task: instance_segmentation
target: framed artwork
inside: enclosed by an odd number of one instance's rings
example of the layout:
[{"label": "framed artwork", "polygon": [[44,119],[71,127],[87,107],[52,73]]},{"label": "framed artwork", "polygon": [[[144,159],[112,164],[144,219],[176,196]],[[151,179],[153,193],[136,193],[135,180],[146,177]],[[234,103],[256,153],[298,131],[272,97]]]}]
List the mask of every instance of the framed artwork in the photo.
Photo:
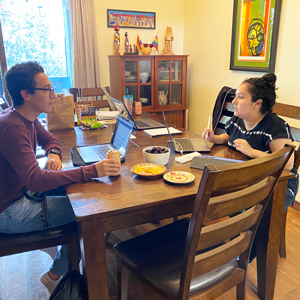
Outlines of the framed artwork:
[{"label": "framed artwork", "polygon": [[265,72],[274,72],[276,55],[281,5],[282,0],[234,0],[234,5],[232,31],[230,69],[233,70],[237,70]]},{"label": "framed artwork", "polygon": [[107,26],[110,27],[115,27],[116,25],[120,26],[118,27],[131,28],[155,29],[156,25],[156,13],[154,12],[129,11],[123,10],[119,10],[107,9]]}]

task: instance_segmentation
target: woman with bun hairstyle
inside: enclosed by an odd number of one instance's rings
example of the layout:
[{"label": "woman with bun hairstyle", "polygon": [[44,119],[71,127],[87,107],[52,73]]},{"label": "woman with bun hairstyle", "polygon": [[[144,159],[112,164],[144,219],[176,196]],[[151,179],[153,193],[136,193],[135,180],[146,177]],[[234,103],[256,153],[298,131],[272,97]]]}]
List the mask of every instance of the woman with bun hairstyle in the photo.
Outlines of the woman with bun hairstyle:
[{"label": "woman with bun hairstyle", "polygon": [[[234,106],[234,116],[225,124],[225,134],[215,135],[213,131],[207,128],[203,132],[202,137],[216,144],[228,144],[229,147],[241,152],[251,158],[258,158],[264,156],[283,148],[286,143],[292,144],[293,138],[288,123],[272,112],[272,107],[274,106],[276,97],[276,81],[277,77],[273,72],[257,78],[250,78],[243,81],[236,91],[236,97],[232,102]],[[288,180],[287,191],[285,205],[285,211],[295,199],[298,189],[299,182],[297,170],[294,164],[294,155],[292,155],[287,164],[285,169],[294,173],[296,177]]]}]

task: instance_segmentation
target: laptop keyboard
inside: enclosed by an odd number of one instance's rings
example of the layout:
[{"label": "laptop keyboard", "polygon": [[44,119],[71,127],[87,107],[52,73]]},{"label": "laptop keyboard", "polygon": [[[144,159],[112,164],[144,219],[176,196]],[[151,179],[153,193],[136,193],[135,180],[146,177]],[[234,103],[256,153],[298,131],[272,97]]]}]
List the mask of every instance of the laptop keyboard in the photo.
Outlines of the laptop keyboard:
[{"label": "laptop keyboard", "polygon": [[151,126],[149,124],[140,120],[135,120],[135,123],[137,127],[146,127]]},{"label": "laptop keyboard", "polygon": [[114,149],[110,146],[112,145],[106,144],[108,145],[97,146],[99,147],[93,147],[94,150],[98,155],[101,159],[105,159],[107,157],[107,153],[110,149]]},{"label": "laptop keyboard", "polygon": [[182,150],[181,147],[177,145],[177,148],[180,150],[187,151],[194,150],[193,144],[192,143],[190,139],[186,138],[182,138],[178,139],[173,139],[182,146]]}]

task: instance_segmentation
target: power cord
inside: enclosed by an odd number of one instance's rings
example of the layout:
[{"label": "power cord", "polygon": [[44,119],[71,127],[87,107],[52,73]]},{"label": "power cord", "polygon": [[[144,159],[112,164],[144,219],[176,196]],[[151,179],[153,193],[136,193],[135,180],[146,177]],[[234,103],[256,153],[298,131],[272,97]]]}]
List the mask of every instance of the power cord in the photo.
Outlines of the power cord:
[{"label": "power cord", "polygon": [[171,140],[167,140],[167,145],[169,145],[171,143],[177,143],[175,144],[179,145],[180,149],[179,152],[180,150],[181,155],[183,155],[183,149],[181,144],[176,141]]}]

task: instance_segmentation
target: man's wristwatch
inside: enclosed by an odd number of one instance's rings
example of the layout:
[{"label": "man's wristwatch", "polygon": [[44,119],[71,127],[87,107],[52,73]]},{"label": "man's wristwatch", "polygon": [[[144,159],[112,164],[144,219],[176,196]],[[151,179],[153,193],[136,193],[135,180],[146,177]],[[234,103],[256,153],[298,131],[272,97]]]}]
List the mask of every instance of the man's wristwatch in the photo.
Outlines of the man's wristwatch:
[{"label": "man's wristwatch", "polygon": [[61,151],[57,149],[52,149],[49,151],[49,155],[51,153],[55,154],[59,156],[61,156]]}]

